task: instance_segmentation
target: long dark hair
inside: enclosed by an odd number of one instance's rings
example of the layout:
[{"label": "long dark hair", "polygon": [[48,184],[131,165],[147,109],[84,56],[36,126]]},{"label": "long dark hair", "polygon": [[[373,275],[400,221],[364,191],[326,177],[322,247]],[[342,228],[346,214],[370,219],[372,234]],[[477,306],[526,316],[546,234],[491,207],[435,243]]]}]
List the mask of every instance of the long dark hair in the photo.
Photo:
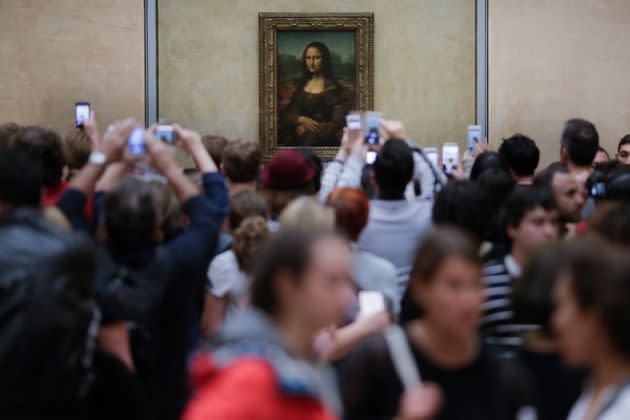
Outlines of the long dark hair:
[{"label": "long dark hair", "polygon": [[304,84],[311,79],[312,75],[307,68],[305,59],[307,50],[312,47],[318,49],[322,56],[322,61],[321,72],[325,79],[333,81],[334,79],[332,70],[332,66],[331,55],[329,50],[327,46],[323,43],[315,41],[308,44],[304,49],[302,55],[302,66],[303,76],[302,81]]}]

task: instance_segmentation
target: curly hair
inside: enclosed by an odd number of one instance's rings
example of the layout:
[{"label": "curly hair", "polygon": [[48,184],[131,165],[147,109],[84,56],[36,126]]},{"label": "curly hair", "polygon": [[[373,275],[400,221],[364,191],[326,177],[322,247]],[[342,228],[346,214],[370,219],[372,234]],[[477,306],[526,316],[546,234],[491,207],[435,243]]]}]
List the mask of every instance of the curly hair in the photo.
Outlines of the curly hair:
[{"label": "curly hair", "polygon": [[245,273],[251,274],[252,269],[259,250],[262,244],[266,241],[270,234],[270,232],[265,218],[260,216],[252,216],[244,219],[234,233],[234,237],[232,245],[232,250],[236,257],[240,270]]}]

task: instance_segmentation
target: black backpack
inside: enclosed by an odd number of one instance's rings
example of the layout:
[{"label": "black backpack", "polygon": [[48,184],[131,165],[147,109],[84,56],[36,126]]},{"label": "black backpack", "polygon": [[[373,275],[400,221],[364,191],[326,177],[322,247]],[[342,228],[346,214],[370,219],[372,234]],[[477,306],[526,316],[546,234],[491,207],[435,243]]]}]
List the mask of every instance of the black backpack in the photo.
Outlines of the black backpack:
[{"label": "black backpack", "polygon": [[160,247],[156,248],[153,258],[145,265],[138,267],[129,267],[117,263],[106,249],[99,247],[97,251],[97,265],[95,277],[95,296],[103,315],[103,322],[107,323],[119,321],[126,321],[130,338],[132,354],[137,374],[144,381],[151,380],[158,366],[157,358],[159,354],[159,318],[162,299],[169,279],[170,265],[170,257],[167,251]]},{"label": "black backpack", "polygon": [[57,229],[43,220],[38,212],[28,209],[19,209],[0,218],[0,418],[16,409],[41,410],[48,411],[60,407],[70,407],[88,393],[91,380],[91,359],[100,316],[91,297],[94,266],[94,249],[90,240],[86,237]]}]

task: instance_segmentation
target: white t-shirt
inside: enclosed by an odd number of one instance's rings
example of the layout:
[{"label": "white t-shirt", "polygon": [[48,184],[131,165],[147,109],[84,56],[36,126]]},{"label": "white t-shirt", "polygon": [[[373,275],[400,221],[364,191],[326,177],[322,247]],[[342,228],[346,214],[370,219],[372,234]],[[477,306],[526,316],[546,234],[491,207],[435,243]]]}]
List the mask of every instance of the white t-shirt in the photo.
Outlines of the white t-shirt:
[{"label": "white t-shirt", "polygon": [[217,255],[211,262],[207,272],[208,280],[207,292],[212,295],[218,298],[228,297],[228,311],[235,308],[230,308],[230,306],[240,308],[246,302],[250,284],[250,280],[248,276],[239,269],[236,257],[232,249]]},{"label": "white t-shirt", "polygon": [[[602,399],[603,403],[599,414],[596,420],[625,420],[630,419],[630,383],[626,383],[622,388],[616,387],[606,390]],[[592,390],[587,390],[574,405],[567,419],[568,420],[583,420],[588,404],[592,398]]]}]

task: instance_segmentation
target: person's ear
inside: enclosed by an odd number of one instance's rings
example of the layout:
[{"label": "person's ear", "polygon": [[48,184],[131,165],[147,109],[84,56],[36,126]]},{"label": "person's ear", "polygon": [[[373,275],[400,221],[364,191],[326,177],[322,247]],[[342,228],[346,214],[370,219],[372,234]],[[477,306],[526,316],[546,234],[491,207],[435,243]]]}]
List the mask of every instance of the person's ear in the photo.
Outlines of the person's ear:
[{"label": "person's ear", "polygon": [[428,280],[416,275],[414,275],[410,280],[409,287],[409,291],[411,300],[416,306],[423,307],[425,302],[427,302],[427,296],[429,292],[429,287],[430,285]]},{"label": "person's ear", "polygon": [[515,172],[510,168],[508,169],[510,176],[511,176],[513,180],[518,181],[518,178]]},{"label": "person's ear", "polygon": [[13,206],[8,203],[0,201],[0,215],[3,215],[9,212],[13,209]]},{"label": "person's ear", "polygon": [[560,161],[564,164],[566,164],[568,161],[568,152],[565,146],[563,146],[561,147],[560,156]]},{"label": "person's ear", "polygon": [[164,240],[164,234],[162,228],[163,219],[160,216],[156,221],[153,234],[153,240],[157,243],[162,243]]},{"label": "person's ear", "polygon": [[513,241],[517,235],[517,227],[515,226],[508,225],[506,229],[506,233],[509,238]]},{"label": "person's ear", "polygon": [[101,218],[101,221],[98,226],[97,229],[96,235],[98,240],[103,243],[107,243],[108,239],[108,236],[104,218]]},{"label": "person's ear", "polygon": [[221,163],[220,168],[220,173],[225,176],[225,171],[223,163]]},{"label": "person's ear", "polygon": [[272,284],[273,289],[275,292],[274,294],[277,300],[278,309],[285,307],[295,301],[294,299],[297,286],[297,283],[294,275],[287,271],[282,271],[277,273],[274,277]]}]

